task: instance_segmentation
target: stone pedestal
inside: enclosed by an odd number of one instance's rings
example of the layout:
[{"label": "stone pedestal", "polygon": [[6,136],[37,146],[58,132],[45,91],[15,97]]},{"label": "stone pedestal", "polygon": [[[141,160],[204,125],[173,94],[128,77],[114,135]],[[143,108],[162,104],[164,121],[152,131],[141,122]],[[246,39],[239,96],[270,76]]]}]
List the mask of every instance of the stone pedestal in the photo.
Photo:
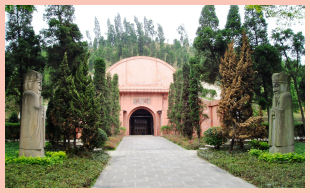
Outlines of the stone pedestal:
[{"label": "stone pedestal", "polygon": [[20,144],[19,155],[29,157],[44,157],[45,132],[45,123],[44,125],[45,120],[43,104],[43,99],[41,95],[42,75],[35,71],[30,71],[25,75],[24,86],[24,90],[22,104],[22,116],[21,123],[20,140]]}]

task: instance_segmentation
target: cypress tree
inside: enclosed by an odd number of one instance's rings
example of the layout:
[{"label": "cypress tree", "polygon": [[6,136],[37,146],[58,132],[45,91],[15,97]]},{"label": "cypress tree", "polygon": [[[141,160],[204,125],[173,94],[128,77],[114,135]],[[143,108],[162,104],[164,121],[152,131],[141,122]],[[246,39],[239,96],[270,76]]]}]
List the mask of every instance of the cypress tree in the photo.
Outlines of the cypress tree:
[{"label": "cypress tree", "polygon": [[192,123],[193,130],[196,132],[198,139],[199,141],[201,132],[200,127],[200,116],[202,108],[201,109],[199,98],[200,86],[199,75],[197,61],[198,60],[192,59],[190,61],[190,65],[189,84],[189,101],[188,101],[190,108],[190,119]]},{"label": "cypress tree", "polygon": [[75,123],[74,116],[76,112],[74,101],[76,90],[73,76],[72,75],[68,66],[67,55],[65,52],[63,60],[60,66],[60,78],[57,82],[57,86],[54,97],[51,99],[53,104],[50,110],[49,117],[48,119],[54,119],[54,125],[60,128],[60,130],[63,136],[63,144],[66,149],[70,149],[70,140],[75,133]]},{"label": "cypress tree", "polygon": [[197,32],[196,31],[197,36],[194,41],[193,46],[197,51],[197,55],[200,59],[200,72],[202,76],[201,78],[202,80],[213,84],[215,81],[219,80],[219,67],[220,59],[224,54],[226,46],[226,43],[223,38],[223,32],[218,29],[218,25],[219,21],[216,15],[214,5],[205,5],[202,10],[201,15],[199,21],[199,26]]},{"label": "cypress tree", "polygon": [[120,126],[120,122],[119,118],[120,112],[119,93],[118,84],[118,75],[116,74],[114,74],[112,80],[112,91],[111,89],[112,97],[112,116],[112,126],[114,129],[114,133],[116,134]]},{"label": "cypress tree", "polygon": [[245,7],[244,24],[244,28],[246,31],[247,36],[249,37],[250,45],[254,47],[256,47],[263,44],[267,44],[268,43],[267,24],[264,17],[263,12],[258,12],[256,9],[248,7]]},{"label": "cypress tree", "polygon": [[225,136],[231,139],[230,151],[232,152],[235,140],[237,140],[243,144],[241,140],[255,137],[255,136],[262,134],[263,128],[261,124],[262,120],[262,116],[252,117],[253,113],[252,106],[251,107],[252,102],[254,82],[254,73],[252,65],[250,46],[245,33],[243,33],[242,40],[242,45],[238,61],[234,50],[232,41],[228,46],[228,50],[226,51],[225,56],[220,65],[220,73],[222,78],[221,83],[221,90],[222,88],[221,99],[218,111],[220,117],[222,130]]},{"label": "cypress tree", "polygon": [[95,67],[94,80],[95,91],[96,99],[98,103],[98,109],[99,121],[98,125],[102,130],[106,131],[105,118],[106,114],[105,113],[105,93],[103,92],[106,92],[105,86],[106,82],[105,77],[105,68],[106,70],[105,61],[101,58],[97,58],[94,63],[95,63]]},{"label": "cypress tree", "polygon": [[175,97],[176,93],[175,92],[175,87],[176,75],[174,72],[173,77],[173,81],[174,79],[173,83],[170,84],[168,96],[168,105],[167,116],[169,120],[169,123],[168,123],[171,128],[174,129],[176,128],[175,121]]},{"label": "cypress tree", "polygon": [[238,5],[231,5],[230,8],[227,18],[226,24],[225,26],[224,35],[226,39],[228,42],[232,40],[234,40],[238,46],[241,45],[241,35],[242,31],[241,24],[241,20],[239,12],[239,8]]},{"label": "cypress tree", "polygon": [[183,81],[182,100],[182,105],[181,118],[182,122],[181,129],[183,135],[190,139],[192,138],[193,131],[193,127],[190,114],[191,112],[190,106],[189,104],[190,86],[189,81],[190,67],[188,63],[185,63],[183,67]]},{"label": "cypress tree", "polygon": [[108,136],[111,136],[112,134],[112,128],[113,120],[112,115],[113,117],[112,109],[113,99],[113,95],[111,91],[112,89],[112,80],[111,75],[112,74],[108,73],[106,78],[106,82],[104,90],[104,105],[103,103],[104,109],[104,125],[105,131]]}]

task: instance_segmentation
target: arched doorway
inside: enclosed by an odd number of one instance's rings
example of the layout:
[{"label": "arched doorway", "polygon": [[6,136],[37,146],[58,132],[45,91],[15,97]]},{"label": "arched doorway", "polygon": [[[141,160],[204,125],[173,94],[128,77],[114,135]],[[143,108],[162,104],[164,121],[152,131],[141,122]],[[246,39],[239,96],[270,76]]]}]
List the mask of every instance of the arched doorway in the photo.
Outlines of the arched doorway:
[{"label": "arched doorway", "polygon": [[130,117],[129,123],[130,135],[154,135],[154,123],[152,114],[148,111],[144,109],[139,109],[135,111],[134,111]]}]

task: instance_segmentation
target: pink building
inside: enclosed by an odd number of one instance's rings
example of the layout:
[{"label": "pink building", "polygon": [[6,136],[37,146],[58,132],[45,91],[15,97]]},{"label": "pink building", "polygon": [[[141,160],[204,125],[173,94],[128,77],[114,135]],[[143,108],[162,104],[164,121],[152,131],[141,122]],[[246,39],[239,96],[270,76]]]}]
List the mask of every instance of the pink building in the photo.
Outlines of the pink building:
[{"label": "pink building", "polygon": [[[168,124],[167,112],[168,106],[168,95],[170,83],[173,83],[173,74],[175,70],[171,65],[159,59],[145,56],[138,56],[124,59],[112,65],[106,72],[109,73],[113,76],[113,74],[118,74],[119,78],[120,104],[121,108],[120,117],[121,125],[126,128],[126,134],[129,135],[153,135],[157,136],[161,135],[160,127]],[[205,127],[204,131],[211,126],[218,124],[218,121],[211,121],[208,119],[201,124]],[[204,103],[206,104],[206,113],[209,114],[208,108],[214,104]],[[213,117],[214,113],[212,107],[210,112]]]}]

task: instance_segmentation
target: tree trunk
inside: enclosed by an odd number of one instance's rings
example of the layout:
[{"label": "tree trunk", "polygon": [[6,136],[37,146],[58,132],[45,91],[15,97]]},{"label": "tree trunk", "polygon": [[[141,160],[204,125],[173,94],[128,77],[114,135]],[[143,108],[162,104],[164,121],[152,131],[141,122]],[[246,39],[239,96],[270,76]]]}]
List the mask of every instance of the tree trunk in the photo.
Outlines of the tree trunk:
[{"label": "tree trunk", "polygon": [[234,141],[236,139],[232,138],[231,141],[230,145],[230,149],[229,152],[231,153],[233,151]]},{"label": "tree trunk", "polygon": [[240,139],[239,142],[239,146],[242,151],[244,148],[244,144],[242,139]]},{"label": "tree trunk", "polygon": [[297,81],[296,77],[292,77],[294,82],[294,86],[297,94],[297,96],[299,107],[301,112],[302,120],[304,126],[305,128],[305,119],[303,110],[301,102],[299,90],[297,86]]}]

